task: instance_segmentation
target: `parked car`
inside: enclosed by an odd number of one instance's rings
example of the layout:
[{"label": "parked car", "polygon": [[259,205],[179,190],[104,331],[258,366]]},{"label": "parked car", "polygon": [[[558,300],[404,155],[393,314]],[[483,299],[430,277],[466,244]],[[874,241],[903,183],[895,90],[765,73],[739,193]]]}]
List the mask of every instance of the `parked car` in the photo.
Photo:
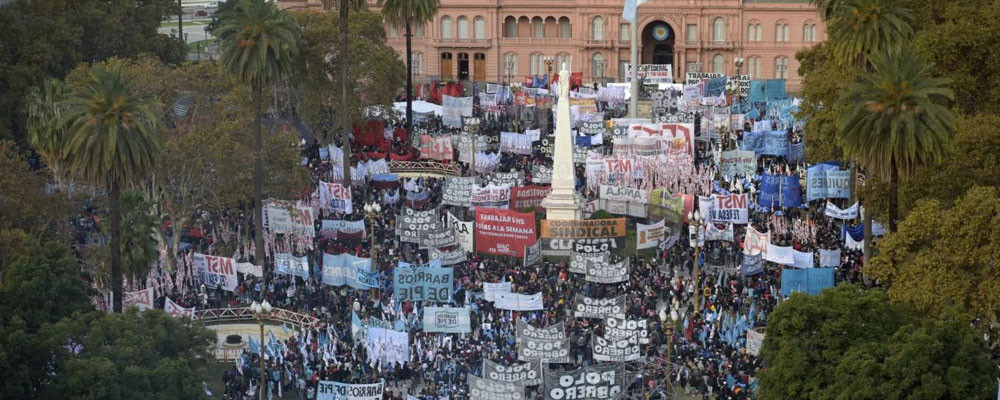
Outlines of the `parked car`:
[{"label": "parked car", "polygon": [[208,12],[203,10],[200,10],[195,13],[196,18],[197,17],[204,17],[208,16]]},{"label": "parked car", "polygon": [[202,8],[218,8],[219,4],[219,2],[215,1],[211,2],[210,2],[203,4]]}]

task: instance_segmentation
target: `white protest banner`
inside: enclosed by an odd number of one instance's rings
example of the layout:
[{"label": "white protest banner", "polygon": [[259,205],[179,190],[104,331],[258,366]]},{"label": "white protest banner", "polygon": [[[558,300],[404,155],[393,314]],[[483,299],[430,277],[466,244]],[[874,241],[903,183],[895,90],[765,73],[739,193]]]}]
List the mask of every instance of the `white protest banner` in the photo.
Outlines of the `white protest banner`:
[{"label": "white protest banner", "polygon": [[841,250],[837,249],[833,250],[819,249],[819,261],[820,267],[824,268],[829,267],[839,267],[841,263]]},{"label": "white protest banner", "polygon": [[647,190],[625,187],[604,185],[600,185],[600,198],[605,200],[629,203],[644,204],[649,204],[649,193]]},{"label": "white protest banner", "polygon": [[796,268],[815,268],[815,260],[812,252],[804,252],[793,249],[793,262],[792,266]]},{"label": "white protest banner", "polygon": [[332,381],[319,381],[317,388],[317,400],[379,400],[383,399],[384,382],[369,384],[351,384]]},{"label": "white protest banner", "polygon": [[483,285],[484,300],[489,301],[495,301],[495,293],[510,293],[512,288],[512,282],[502,282],[496,283],[484,282]]},{"label": "white protest banner", "polygon": [[531,178],[532,183],[542,183],[549,184],[551,183],[553,170],[552,167],[547,166],[539,164],[532,165]]},{"label": "white protest banner", "polygon": [[441,227],[439,228],[420,232],[418,243],[420,248],[432,248],[437,249],[443,247],[447,247],[456,244],[456,237],[452,228],[448,227]]},{"label": "white protest banner", "polygon": [[466,207],[471,206],[472,189],[476,186],[474,177],[449,177],[445,177],[445,183],[442,196],[442,203],[450,205]]},{"label": "white protest banner", "polygon": [[310,272],[309,263],[306,256],[298,257],[293,256],[291,253],[275,253],[274,257],[275,261],[275,273],[301,277],[304,279],[308,279]]},{"label": "white protest banner", "polygon": [[763,234],[755,230],[752,225],[747,225],[747,231],[744,243],[744,254],[749,255],[767,254],[770,241],[770,232]]},{"label": "white protest banner", "polygon": [[586,274],[587,268],[592,265],[597,264],[605,264],[610,262],[611,251],[584,252],[580,251],[573,251],[571,254],[570,265],[568,269],[569,272],[574,273]]},{"label": "white protest banner", "polygon": [[746,332],[746,344],[747,353],[754,356],[758,356],[763,343],[765,337],[765,333],[751,329]]},{"label": "white protest banner", "polygon": [[482,178],[485,184],[489,185],[513,187],[521,184],[524,178],[524,173],[521,171],[512,171],[508,172],[493,172]]},{"label": "white protest banner", "polygon": [[442,98],[442,121],[444,125],[453,128],[462,128],[462,117],[471,117],[473,114],[473,97],[455,97],[444,95]]},{"label": "white protest banner", "polygon": [[827,201],[825,211],[825,215],[832,218],[840,219],[845,220],[850,220],[858,218],[858,209],[859,207],[857,202],[851,206],[846,209],[841,209],[829,201]]},{"label": "white protest banner", "polygon": [[517,336],[536,339],[549,340],[560,340],[566,338],[564,323],[560,322],[544,328],[537,328],[529,324],[522,318],[516,321],[516,332]]},{"label": "white protest banner", "polygon": [[469,389],[469,400],[524,400],[524,391],[523,386],[517,383],[491,380],[482,378],[469,374],[467,377]]},{"label": "white protest banner", "polygon": [[443,265],[452,265],[461,263],[467,261],[467,253],[464,249],[460,247],[450,250],[443,251],[433,247],[428,249],[428,253],[430,260],[440,260]]},{"label": "white protest banner", "polygon": [[545,400],[565,400],[572,399],[605,400],[617,399],[624,389],[623,383],[624,379],[618,375],[617,366],[613,365],[585,367],[570,371],[547,371],[543,377],[544,383],[543,387]]},{"label": "white protest banner", "polygon": [[447,212],[447,223],[455,232],[461,247],[467,252],[471,252],[475,249],[473,247],[474,231],[474,222],[470,221],[466,222],[459,219],[450,212]]},{"label": "white protest banner", "polygon": [[516,154],[526,155],[530,155],[532,150],[532,138],[525,134],[520,134],[512,132],[501,132],[500,143],[500,151]]},{"label": "white protest banner", "polygon": [[237,272],[258,277],[263,277],[262,267],[253,264],[248,262],[240,262],[236,264]]},{"label": "white protest banner", "polygon": [[165,313],[173,317],[181,317],[186,316],[190,318],[194,318],[195,307],[186,308],[179,305],[172,300],[168,297],[166,297],[164,308]]},{"label": "white protest banner", "polygon": [[[672,68],[672,64],[639,64],[636,73],[641,82],[645,85],[665,84],[669,84],[673,83]],[[626,73],[625,75],[627,84],[631,81],[633,75],[631,63],[626,63]]]},{"label": "white protest banner", "polygon": [[470,309],[466,307],[457,308],[447,307],[425,307],[423,311],[423,331],[428,332],[455,333],[471,333],[471,328]]},{"label": "white protest banner", "polygon": [[264,227],[275,233],[291,233],[294,228],[289,210],[290,204],[284,201],[265,200],[264,205]]},{"label": "white protest banner", "polygon": [[612,298],[598,299],[587,297],[576,293],[573,308],[575,317],[590,318],[597,318],[602,319],[611,316],[611,317],[624,318],[626,308],[625,304],[626,300],[624,295]]},{"label": "white protest banner", "polygon": [[351,221],[343,220],[322,220],[320,232],[323,237],[331,239],[349,240],[347,239],[360,240],[366,236],[366,229],[364,220]]},{"label": "white protest banner", "polygon": [[332,212],[350,214],[353,212],[351,191],[339,183],[331,183],[320,181],[318,187],[320,203],[321,207]]},{"label": "white protest banner", "polygon": [[724,151],[721,153],[720,166],[720,171],[723,176],[728,177],[732,177],[736,175],[749,176],[753,175],[756,171],[756,159],[754,151],[735,150],[731,151]]},{"label": "white protest banner", "polygon": [[531,295],[521,294],[506,292],[496,292],[494,295],[494,306],[499,309],[517,311],[534,311],[544,309],[543,302],[543,298],[541,292]]},{"label": "white protest banner", "polygon": [[474,187],[472,191],[471,204],[476,207],[493,208],[508,208],[511,194],[510,186],[499,186],[491,184],[485,187]]},{"label": "white protest banner", "polygon": [[726,224],[726,228],[721,229],[714,223],[705,223],[704,240],[707,241],[734,241],[734,233],[733,224]]},{"label": "white protest banner", "polygon": [[608,339],[595,334],[592,337],[592,347],[594,360],[599,361],[632,361],[640,359],[641,346],[635,336],[626,338],[614,339]]},{"label": "white protest banner", "polygon": [[664,231],[665,223],[663,219],[657,222],[649,225],[640,223],[636,223],[636,234],[637,232],[636,246],[637,250],[652,248],[657,247],[664,238]]},{"label": "white protest banner", "polygon": [[661,154],[667,150],[667,142],[661,137],[623,137],[613,139],[613,154],[645,156],[655,156]]},{"label": "white protest banner", "polygon": [[122,301],[122,310],[132,306],[138,307],[139,311],[143,311],[154,308],[154,297],[153,288],[149,288],[143,290],[131,292],[123,292]]},{"label": "white protest banner", "polygon": [[747,194],[741,194],[719,195],[717,194],[712,196],[713,202],[709,215],[708,221],[722,223],[747,224],[749,216],[749,212],[747,200]]},{"label": "white protest banner", "polygon": [[203,284],[209,288],[220,288],[230,292],[234,291],[237,285],[237,277],[235,267],[235,260],[230,258],[194,253],[192,256],[192,263],[200,277]]},{"label": "white protest banner", "polygon": [[602,283],[615,283],[628,281],[629,277],[629,266],[628,257],[614,264],[606,263],[588,265],[586,271],[585,280],[589,282]]},{"label": "white protest banner", "polygon": [[315,227],[314,223],[315,219],[315,214],[313,208],[303,205],[296,205],[293,210],[291,217],[292,226],[293,228],[292,233],[310,238],[315,238]]},{"label": "white protest banner", "polygon": [[483,374],[484,378],[494,381],[516,383],[525,386],[537,385],[541,384],[542,372],[542,365],[540,361],[527,362],[505,366],[486,359],[483,359]]},{"label": "white protest banner", "polygon": [[767,244],[767,251],[764,257],[765,260],[788,266],[794,265],[794,252],[792,246],[778,246],[771,244]]},{"label": "white protest banner", "polygon": [[450,161],[453,159],[454,149],[451,136],[433,137],[429,135],[420,135],[420,158],[425,159],[432,159],[442,161]]},{"label": "white protest banner", "polygon": [[617,339],[635,337],[639,338],[639,343],[644,344],[649,343],[649,333],[647,324],[647,320],[643,319],[637,320],[632,320],[621,318],[607,317],[604,324],[605,332],[604,336],[609,339]]}]

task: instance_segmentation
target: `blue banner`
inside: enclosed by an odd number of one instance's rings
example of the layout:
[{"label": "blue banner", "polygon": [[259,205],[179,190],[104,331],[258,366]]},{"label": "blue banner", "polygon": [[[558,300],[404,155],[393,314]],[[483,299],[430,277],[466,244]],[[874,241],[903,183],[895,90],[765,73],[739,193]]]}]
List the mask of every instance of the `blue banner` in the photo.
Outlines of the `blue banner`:
[{"label": "blue banner", "polygon": [[763,175],[762,177],[758,199],[758,206],[770,208],[783,207],[801,207],[802,203],[801,198],[801,186],[796,175]]},{"label": "blue banner", "polygon": [[788,153],[785,158],[788,163],[796,163],[800,161],[804,160],[804,142],[802,142],[789,144]]},{"label": "blue banner", "polygon": [[376,174],[372,176],[372,181],[383,182],[397,182],[399,179],[398,175],[394,174]]},{"label": "blue banner", "polygon": [[430,190],[425,190],[420,192],[415,192],[407,191],[405,197],[407,201],[416,202],[420,202],[429,199],[430,195]]},{"label": "blue banner", "polygon": [[707,79],[703,92],[703,97],[719,97],[725,90],[728,80],[728,76],[722,76],[724,77]]},{"label": "blue banner", "polygon": [[419,301],[450,302],[453,285],[453,269],[441,267],[441,260],[439,259],[423,265],[415,265],[400,261],[394,272],[394,286],[393,291],[397,301]]},{"label": "blue banner", "polygon": [[741,275],[745,276],[749,276],[759,274],[763,272],[763,254],[754,255],[750,255],[744,254],[743,259],[741,271]]},{"label": "blue banner", "polygon": [[782,270],[781,281],[781,292],[782,296],[787,297],[793,292],[802,292],[811,295],[819,294],[824,289],[829,288],[834,286],[834,268],[811,268],[809,269],[786,269]]},{"label": "blue banner", "polygon": [[786,91],[786,81],[783,79],[773,79],[771,80],[767,80],[765,86],[765,94],[767,101],[781,100],[788,99],[789,97]]},{"label": "blue banner", "polygon": [[356,289],[369,289],[378,287],[377,279],[375,275],[372,271],[372,260],[369,258],[363,258],[347,254],[333,255],[324,253],[323,260],[322,282],[327,285],[336,286],[340,286],[347,285]]},{"label": "blue banner", "polygon": [[761,80],[752,80],[750,83],[749,95],[747,100],[749,103],[766,102],[765,85],[765,81]]},{"label": "blue banner", "polygon": [[809,167],[807,173],[807,197],[808,201],[830,198],[850,198],[851,194],[850,181],[851,178],[850,171],[841,171],[838,166],[826,163],[820,163]]},{"label": "blue banner", "polygon": [[754,151],[757,155],[788,156],[790,145],[788,141],[788,136],[786,131],[752,131],[750,132],[745,132],[741,149],[747,151]]}]

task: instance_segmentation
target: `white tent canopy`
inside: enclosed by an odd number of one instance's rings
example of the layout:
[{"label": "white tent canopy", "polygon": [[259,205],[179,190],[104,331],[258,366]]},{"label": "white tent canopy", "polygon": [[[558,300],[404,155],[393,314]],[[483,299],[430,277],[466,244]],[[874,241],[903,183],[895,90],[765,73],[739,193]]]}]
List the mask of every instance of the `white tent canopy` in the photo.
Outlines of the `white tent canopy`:
[{"label": "white tent canopy", "polygon": [[[417,100],[412,102],[412,109],[415,114],[433,114],[439,117],[443,115],[443,107],[429,102]],[[402,115],[405,115],[406,111],[406,102],[394,102],[394,109]]]}]

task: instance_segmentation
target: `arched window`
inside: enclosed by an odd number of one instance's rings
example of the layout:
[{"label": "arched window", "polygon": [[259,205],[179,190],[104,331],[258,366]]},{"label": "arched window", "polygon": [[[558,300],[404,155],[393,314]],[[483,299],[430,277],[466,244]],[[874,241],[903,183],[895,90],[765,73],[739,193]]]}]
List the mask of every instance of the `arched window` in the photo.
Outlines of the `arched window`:
[{"label": "arched window", "polygon": [[571,26],[569,18],[565,17],[561,17],[558,19],[559,37],[566,39],[572,37]]},{"label": "arched window", "polygon": [[726,40],[726,25],[725,20],[721,17],[716,17],[713,22],[713,41],[718,42],[722,42]]},{"label": "arched window", "polygon": [[751,79],[761,79],[760,68],[760,57],[752,56],[747,59],[747,72]]},{"label": "arched window", "polygon": [[485,39],[485,20],[482,16],[477,16],[474,20],[474,39]]},{"label": "arched window", "polygon": [[606,62],[603,55],[600,53],[595,53],[592,58],[592,77],[595,79],[599,79],[604,77],[604,71],[606,67]]},{"label": "arched window", "polygon": [[515,53],[506,53],[504,56],[504,70],[507,77],[512,77],[518,75],[518,55]]},{"label": "arched window", "polygon": [[504,38],[517,38],[517,22],[516,18],[512,16],[505,17],[504,26]]},{"label": "arched window", "polygon": [[533,37],[538,38],[544,38],[544,23],[541,17],[534,17],[532,20]]},{"label": "arched window", "polygon": [[556,72],[560,71],[563,67],[564,64],[569,71],[573,71],[572,60],[572,56],[563,52],[562,54],[558,54],[556,59],[556,63],[553,67],[553,71]]},{"label": "arched window", "polygon": [[530,56],[530,71],[531,75],[539,75],[543,74],[544,66],[544,62],[542,54],[538,53],[532,53]]},{"label": "arched window", "polygon": [[468,24],[468,20],[466,16],[461,16],[457,19],[457,23],[458,39],[468,39],[469,37]]},{"label": "arched window", "polygon": [[413,36],[419,38],[423,38],[425,34],[424,24],[422,23],[418,23],[413,26]]},{"label": "arched window", "polygon": [[775,79],[787,79],[788,76],[789,62],[787,57],[777,57],[775,60]]},{"label": "arched window", "polygon": [[441,26],[441,39],[452,39],[452,21],[450,17],[446,16],[441,18],[440,24]]},{"label": "arched window", "polygon": [[753,42],[758,42],[762,40],[762,28],[760,23],[754,22],[749,25],[748,30],[748,41]]},{"label": "arched window", "polygon": [[412,58],[413,72],[415,75],[419,75],[423,74],[424,57],[422,52],[414,52]]},{"label": "arched window", "polygon": [[604,40],[604,19],[599,16],[593,18],[592,23],[592,40]]},{"label": "arched window", "polygon": [[804,26],[803,33],[803,41],[808,43],[817,41],[817,26],[814,24],[808,23]]},{"label": "arched window", "polygon": [[721,54],[716,54],[712,60],[712,72],[719,74],[725,74],[725,57]]},{"label": "arched window", "polygon": [[776,26],[775,31],[776,42],[788,42],[790,38],[790,32],[789,25],[783,22],[779,22]]}]

